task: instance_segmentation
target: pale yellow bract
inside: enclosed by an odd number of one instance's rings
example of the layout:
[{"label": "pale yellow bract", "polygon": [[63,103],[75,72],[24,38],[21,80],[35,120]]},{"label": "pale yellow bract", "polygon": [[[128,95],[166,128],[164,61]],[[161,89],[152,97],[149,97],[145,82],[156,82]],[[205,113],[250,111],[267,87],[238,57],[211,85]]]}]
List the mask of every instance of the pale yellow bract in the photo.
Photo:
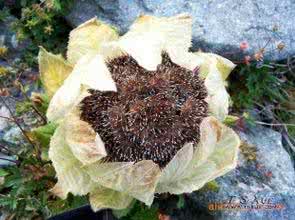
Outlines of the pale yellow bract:
[{"label": "pale yellow bract", "polygon": [[[228,114],[229,96],[225,87],[225,80],[235,65],[230,61],[215,54],[196,52],[197,53],[188,52],[191,45],[192,23],[192,18],[184,13],[176,16],[159,18],[151,16],[142,16],[137,19],[126,34],[120,37],[114,28],[102,23],[95,18],[89,20],[72,31],[70,35],[68,51],[66,60],[59,55],[54,55],[41,48],[39,55],[40,74],[46,90],[51,99],[47,113],[48,121],[56,121],[59,125],[51,140],[49,154],[56,171],[58,182],[51,192],[65,199],[69,192],[79,196],[89,194],[91,207],[95,210],[106,208],[119,209],[126,208],[135,198],[148,205],[152,204],[155,193],[163,193],[168,192],[174,194],[188,193],[200,189],[203,185],[235,168],[237,163],[237,154],[240,141],[236,133],[221,123]],[[161,62],[161,55],[163,51],[168,53],[174,63],[194,71],[196,66],[200,67],[200,75],[204,78],[208,93],[207,101],[209,105],[210,116],[203,120],[200,127],[201,133],[201,140],[195,148],[192,143],[188,143],[183,146],[165,168],[161,169],[153,161],[145,160],[136,163],[132,162],[100,162],[107,154],[104,144],[99,135],[91,127],[88,123],[80,120],[78,104],[86,96],[89,88],[102,91],[117,91],[116,85],[106,65],[106,61],[123,54],[130,54],[140,65],[148,70],[155,70]]]}]

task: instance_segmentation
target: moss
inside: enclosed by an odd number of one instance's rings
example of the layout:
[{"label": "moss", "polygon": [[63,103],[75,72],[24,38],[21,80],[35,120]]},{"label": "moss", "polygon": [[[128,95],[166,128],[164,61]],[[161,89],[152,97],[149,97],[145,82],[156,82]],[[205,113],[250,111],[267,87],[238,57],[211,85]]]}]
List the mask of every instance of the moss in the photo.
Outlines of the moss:
[{"label": "moss", "polygon": [[12,30],[14,30],[19,41],[28,40],[29,44],[25,49],[25,52],[22,59],[31,66],[37,64],[36,58],[39,48],[37,47],[41,46],[55,53],[64,53],[66,49],[68,39],[67,37],[72,29],[65,20],[63,16],[68,13],[73,1],[71,0],[50,0],[42,2],[35,0],[30,0],[26,1],[18,1],[14,4],[6,5],[9,13],[18,18],[12,25]]}]

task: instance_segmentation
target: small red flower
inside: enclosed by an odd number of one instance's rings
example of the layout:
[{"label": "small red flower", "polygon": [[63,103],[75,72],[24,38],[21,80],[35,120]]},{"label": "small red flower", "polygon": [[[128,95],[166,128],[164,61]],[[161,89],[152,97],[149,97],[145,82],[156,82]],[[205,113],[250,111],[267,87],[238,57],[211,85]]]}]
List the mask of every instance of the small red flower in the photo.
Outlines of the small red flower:
[{"label": "small red flower", "polygon": [[271,171],[269,171],[265,173],[265,176],[269,178],[271,178],[273,175]]},{"label": "small red flower", "polygon": [[256,53],[255,54],[254,56],[256,61],[262,61],[263,59],[264,54],[262,53],[264,52],[260,51]]},{"label": "small red flower", "polygon": [[240,43],[240,49],[243,50],[249,49],[248,48],[249,46],[248,42],[244,41]]},{"label": "small red flower", "polygon": [[158,220],[170,220],[171,219],[170,216],[160,213],[158,215]]},{"label": "small red flower", "polygon": [[247,65],[249,65],[251,60],[251,56],[247,55],[249,56],[245,56],[244,59],[244,63]]}]

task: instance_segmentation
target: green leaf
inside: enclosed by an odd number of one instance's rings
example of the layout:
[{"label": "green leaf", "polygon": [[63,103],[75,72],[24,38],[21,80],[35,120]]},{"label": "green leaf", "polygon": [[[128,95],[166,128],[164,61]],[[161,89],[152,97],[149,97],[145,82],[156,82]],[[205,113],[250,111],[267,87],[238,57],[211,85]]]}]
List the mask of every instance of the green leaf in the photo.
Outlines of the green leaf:
[{"label": "green leaf", "polygon": [[3,177],[8,175],[9,173],[5,170],[1,168],[0,171],[0,177]]},{"label": "green leaf", "polygon": [[185,204],[184,195],[180,194],[182,195],[179,195],[178,199],[179,197],[179,199],[177,203],[177,208],[179,209],[183,208]]},{"label": "green leaf", "polygon": [[41,159],[44,161],[50,161],[48,153],[48,149],[43,149],[41,152]]},{"label": "green leaf", "polygon": [[0,11],[0,21],[4,21],[10,14],[8,9],[6,8],[2,9]]},{"label": "green leaf", "polygon": [[128,215],[121,218],[121,220],[158,220],[158,207],[155,205],[151,205],[153,206],[149,207],[138,201],[136,201],[132,208],[128,214]]},{"label": "green leaf", "polygon": [[5,187],[14,187],[19,186],[22,182],[23,181],[21,177],[22,176],[16,176],[12,175],[5,178],[4,188]]},{"label": "green leaf", "polygon": [[250,125],[255,126],[256,125],[255,120],[249,113],[250,112],[244,112],[243,115],[244,120],[245,118],[245,122],[246,122]]},{"label": "green leaf", "polygon": [[68,198],[65,200],[59,199],[61,198],[56,198],[55,200],[51,200],[47,202],[47,204],[49,208],[52,215],[56,215],[65,211],[80,207],[84,205],[88,204],[88,200],[86,196],[74,196],[71,194],[69,194]]},{"label": "green leaf", "polygon": [[127,208],[119,210],[112,210],[113,215],[117,218],[119,219],[128,215],[136,203],[136,200],[133,200],[129,206]]},{"label": "green leaf", "polygon": [[33,103],[33,102],[29,100],[25,101],[19,102],[16,103],[16,114],[19,116],[24,113],[28,112],[32,110],[32,107],[35,107],[41,114],[45,115],[49,104],[49,97],[45,94],[40,94],[40,97],[41,101],[38,105]]},{"label": "green leaf", "polygon": [[26,101],[22,102],[17,102],[16,105],[16,113],[18,116],[24,113],[29,111],[31,109],[32,103],[29,101]]},{"label": "green leaf", "polygon": [[229,126],[233,126],[237,121],[238,119],[239,121],[239,117],[231,115],[227,115],[223,122],[225,124]]},{"label": "green leaf", "polygon": [[35,107],[44,115],[45,115],[48,107],[49,105],[50,98],[49,97],[47,94],[41,94],[40,96],[42,100],[41,104]]},{"label": "green leaf", "polygon": [[53,0],[53,7],[56,11],[60,11],[62,8],[60,0]]},{"label": "green leaf", "polygon": [[56,128],[57,128],[57,124],[53,123],[49,123],[47,124],[34,129],[32,132],[32,133],[36,139],[40,142],[42,147],[46,147],[49,146],[50,140],[53,135]]}]

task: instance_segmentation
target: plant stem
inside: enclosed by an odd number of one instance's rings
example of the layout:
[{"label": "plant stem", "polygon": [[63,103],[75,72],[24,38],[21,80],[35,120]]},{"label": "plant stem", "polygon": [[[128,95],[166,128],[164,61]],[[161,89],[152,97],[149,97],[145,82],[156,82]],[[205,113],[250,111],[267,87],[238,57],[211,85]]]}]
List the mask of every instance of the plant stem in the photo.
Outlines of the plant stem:
[{"label": "plant stem", "polygon": [[34,144],[27,135],[26,133],[18,122],[16,117],[13,114],[13,113],[8,105],[2,96],[0,96],[1,100],[10,113],[11,117],[12,117],[13,121],[18,127],[21,131],[23,135],[32,146],[35,149],[36,148]]},{"label": "plant stem", "polygon": [[8,152],[14,155],[16,154],[13,152],[13,151],[6,147],[0,144],[0,149],[3,149]]},{"label": "plant stem", "polygon": [[31,100],[26,93],[23,88],[23,86],[19,80],[18,82],[20,86],[20,91],[21,91],[23,95],[27,100],[28,101],[32,103],[32,107],[31,105],[32,108],[38,116],[42,119],[44,125],[45,124],[47,123],[47,120],[45,116],[40,112],[39,111]]},{"label": "plant stem", "polygon": [[290,137],[290,135],[288,131],[287,126],[283,126],[283,128],[285,132],[282,133],[282,135],[285,139],[292,151],[295,152],[295,147],[292,143],[289,137]]},{"label": "plant stem", "polygon": [[3,116],[0,116],[0,118],[2,118],[13,122],[15,121],[11,118]]},{"label": "plant stem", "polygon": [[273,126],[295,126],[295,124],[281,124],[279,123],[275,124],[271,123],[267,123],[259,121],[255,121],[256,124],[266,125]]},{"label": "plant stem", "polygon": [[[28,97],[26,93],[23,89],[23,85],[21,84],[20,80],[19,80],[22,74],[22,72],[21,70],[15,81],[17,81],[18,82],[20,86],[20,90],[21,92],[27,100],[31,102],[30,98]],[[36,107],[35,108],[34,103],[32,103],[32,106],[31,106],[34,111],[39,115],[45,125],[47,122],[47,120],[45,116],[40,113]],[[5,61],[11,66],[12,66],[12,64],[9,60],[8,58],[4,58]]]}]

